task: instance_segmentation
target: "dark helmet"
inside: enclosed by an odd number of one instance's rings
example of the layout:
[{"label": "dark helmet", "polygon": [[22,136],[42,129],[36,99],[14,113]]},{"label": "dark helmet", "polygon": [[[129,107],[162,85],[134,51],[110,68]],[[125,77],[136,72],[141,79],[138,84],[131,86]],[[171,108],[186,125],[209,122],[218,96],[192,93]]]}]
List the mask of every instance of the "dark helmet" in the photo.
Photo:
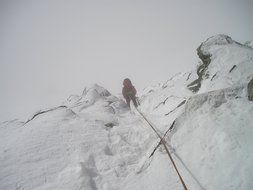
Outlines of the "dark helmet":
[{"label": "dark helmet", "polygon": [[127,79],[124,79],[123,84],[125,86],[132,86],[132,84],[129,78],[125,78]]}]

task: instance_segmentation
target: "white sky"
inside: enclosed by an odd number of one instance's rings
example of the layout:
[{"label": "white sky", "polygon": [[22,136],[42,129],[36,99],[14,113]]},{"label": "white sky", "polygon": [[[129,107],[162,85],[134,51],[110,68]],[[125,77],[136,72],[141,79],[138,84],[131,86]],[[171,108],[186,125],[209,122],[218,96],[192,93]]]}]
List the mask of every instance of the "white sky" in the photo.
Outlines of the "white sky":
[{"label": "white sky", "polygon": [[186,71],[193,68],[197,63],[196,49],[200,43],[210,36],[221,33],[227,34],[235,40],[243,43],[253,39],[253,0],[187,0],[183,1],[175,0],[54,0],[0,0],[0,92],[0,121],[26,116],[41,108],[58,104],[63,101],[71,94],[80,94],[85,86],[91,83],[97,83],[103,86],[113,93],[121,93],[122,81],[125,77],[130,77],[137,89],[141,89],[148,85],[164,81],[177,72]]}]

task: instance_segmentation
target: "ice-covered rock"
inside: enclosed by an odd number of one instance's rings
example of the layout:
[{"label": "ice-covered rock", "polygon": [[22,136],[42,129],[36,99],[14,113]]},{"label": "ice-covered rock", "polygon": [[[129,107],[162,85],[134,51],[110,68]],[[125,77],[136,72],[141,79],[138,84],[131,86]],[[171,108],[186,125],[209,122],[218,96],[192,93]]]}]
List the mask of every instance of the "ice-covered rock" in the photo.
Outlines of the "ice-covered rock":
[{"label": "ice-covered rock", "polygon": [[210,51],[212,47],[217,46],[229,45],[230,44],[236,43],[236,42],[232,40],[232,38],[224,34],[220,34],[220,35],[213,36],[209,38],[204,42],[201,44],[199,48],[202,53],[202,54],[207,55],[211,53]]},{"label": "ice-covered rock", "polygon": [[85,88],[83,91],[82,96],[85,97],[106,97],[111,95],[111,93],[107,90],[101,86],[100,86],[97,84],[92,84],[86,87]]},{"label": "ice-covered rock", "polygon": [[[242,86],[234,87],[209,92],[191,97],[186,103],[184,112],[176,120],[177,124],[173,132],[171,139],[171,144],[184,162],[185,165],[190,167],[192,173],[198,180],[205,189],[218,189],[222,190],[231,189],[236,190],[238,189],[245,190],[253,188],[252,177],[253,172],[251,160],[253,159],[252,148],[253,141],[250,134],[253,134],[252,116],[253,112],[252,105],[247,100],[246,85]],[[236,176],[234,180],[230,179]]]},{"label": "ice-covered rock", "polygon": [[247,88],[248,92],[248,99],[251,101],[253,101],[253,79],[251,79],[251,80],[248,84]]},{"label": "ice-covered rock", "polygon": [[116,97],[112,98],[113,97],[110,92],[101,86],[100,86],[97,84],[92,84],[86,87],[85,87],[81,95],[72,95],[68,98],[66,103],[64,104],[67,106],[76,110],[77,112],[79,108],[79,111],[84,109],[92,105],[96,102],[101,99],[108,99],[108,98],[114,101],[118,100],[117,99]]},{"label": "ice-covered rock", "polygon": [[248,47],[253,48],[253,40],[249,40],[245,42],[244,45]]},{"label": "ice-covered rock", "polygon": [[[253,49],[232,40],[231,38],[225,35],[220,35],[209,38],[201,44],[197,50],[199,56],[202,61],[195,72],[197,76],[191,73],[179,75],[176,80],[169,80],[162,86],[166,87],[156,89],[151,93],[143,97],[142,101],[142,110],[153,123],[155,123],[155,127],[164,135],[168,130],[166,141],[173,147],[174,155],[176,162],[179,166],[179,170],[185,174],[184,178],[190,189],[199,189],[222,190],[231,189],[235,190],[240,189],[247,190],[253,188],[252,177],[253,172],[251,160],[253,159],[252,148],[253,142],[250,134],[253,134],[253,122],[252,118],[253,110],[253,105],[248,100],[252,93],[252,81],[248,82],[253,78]],[[193,94],[186,90],[186,86],[193,92]],[[175,124],[170,128],[174,120]]]},{"label": "ice-covered rock", "polygon": [[239,85],[247,83],[249,79],[253,77],[253,49],[243,45],[233,40],[229,37],[225,35],[218,35],[208,39],[199,46],[197,50],[199,57],[203,63],[198,66],[197,71],[198,78],[188,84],[188,88],[195,93],[201,93],[209,91],[216,90],[229,87],[232,85]]}]

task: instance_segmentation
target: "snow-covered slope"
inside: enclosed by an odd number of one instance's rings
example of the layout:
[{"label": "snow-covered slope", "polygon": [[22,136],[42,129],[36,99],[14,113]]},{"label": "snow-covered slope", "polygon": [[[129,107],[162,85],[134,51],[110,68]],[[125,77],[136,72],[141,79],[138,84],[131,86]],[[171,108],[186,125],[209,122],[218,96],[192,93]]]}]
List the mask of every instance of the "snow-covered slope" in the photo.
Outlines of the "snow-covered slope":
[{"label": "snow-covered slope", "polygon": [[[73,190],[77,189],[90,190],[155,190],[161,190],[168,189],[179,190],[183,188],[162,146],[157,148],[159,139],[135,110],[130,111],[123,100],[110,94],[107,90],[95,84],[85,88],[81,95],[71,95],[63,104],[53,108],[42,110],[32,115],[25,121],[14,120],[0,124],[0,190],[19,190],[23,189],[50,190]],[[234,41],[230,37],[223,35],[218,35],[210,38],[201,44],[197,51],[201,61],[197,69],[186,73],[179,73],[163,83],[145,88],[140,94],[141,110],[155,126],[162,137],[166,133],[165,139],[170,148],[172,155],[189,190],[205,189],[210,190],[246,190],[253,189],[253,137],[253,103],[247,99],[247,84],[253,77],[253,51],[250,47],[242,45]]]},{"label": "snow-covered slope", "polygon": [[234,41],[229,37],[225,35],[218,35],[208,39],[203,43],[201,44],[197,50],[200,58],[202,62],[197,71],[198,79],[194,81],[187,86],[194,91],[199,91],[199,93],[225,88],[234,85],[238,85],[247,83],[253,76],[253,55],[252,48],[242,45],[239,43]]},{"label": "snow-covered slope", "polygon": [[[167,136],[167,141],[174,149],[174,156],[189,185],[194,180],[201,189],[253,189],[253,153],[253,141],[252,137],[253,133],[253,103],[248,100],[247,84],[253,77],[253,49],[242,45],[234,41],[229,37],[224,35],[219,35],[210,38],[203,42],[197,50],[202,63],[198,66],[196,74],[192,72],[186,73],[180,73],[160,87],[150,93],[150,95],[143,95],[142,104],[142,108],[143,112],[149,113],[149,118],[156,123],[157,128],[164,134],[174,120],[175,122],[174,128]],[[186,173],[191,173],[189,179]]]}]

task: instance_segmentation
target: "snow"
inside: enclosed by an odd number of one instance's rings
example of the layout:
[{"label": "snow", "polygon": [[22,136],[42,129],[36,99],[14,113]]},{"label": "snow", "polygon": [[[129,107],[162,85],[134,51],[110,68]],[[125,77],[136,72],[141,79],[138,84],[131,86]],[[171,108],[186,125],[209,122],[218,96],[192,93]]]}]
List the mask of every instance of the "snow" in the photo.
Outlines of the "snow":
[{"label": "snow", "polygon": [[209,38],[206,42],[203,42],[200,49],[201,49],[205,55],[211,55],[211,63],[208,67],[208,71],[206,73],[206,77],[204,77],[199,93],[201,93],[209,91],[216,90],[229,87],[233,85],[239,85],[247,83],[253,76],[253,49],[242,45],[234,41],[230,37],[223,35],[220,35]]},{"label": "snow", "polygon": [[[123,100],[113,95],[102,87],[96,84],[92,84],[84,89],[82,95],[71,95],[63,104],[56,107],[42,110],[33,114],[24,121],[16,120],[0,123],[0,190],[7,190],[50,190],[76,190],[131,190],[161,190],[168,189],[179,190],[184,189],[163,147],[157,146],[160,140],[147,123],[135,109],[129,110]],[[247,83],[253,76],[253,50],[234,41],[229,36],[219,35],[210,38],[201,45],[202,51],[211,55],[211,62],[205,72],[199,91],[194,94],[187,86],[196,79],[196,70],[185,73],[178,73],[167,81],[145,88],[140,94],[140,110],[154,126],[161,136],[165,135],[165,139],[174,160],[189,190],[228,190],[246,190],[253,189],[253,141],[252,137],[253,131],[252,115],[253,111],[253,103],[247,100]],[[230,72],[233,65],[237,66]]]},{"label": "snow", "polygon": [[[95,86],[80,98],[75,103],[71,102],[72,109],[61,107],[37,116],[24,125],[24,123],[15,124],[15,127],[12,122],[1,125],[1,161],[0,165],[1,171],[0,189],[121,189],[121,183],[129,173],[135,172],[140,160],[146,153],[146,149],[152,145],[152,138],[156,141],[155,135],[151,133],[148,128],[144,127],[138,116],[131,114],[121,100],[104,93],[96,93],[98,88]],[[110,123],[116,125],[111,128],[104,125]],[[108,107],[108,100],[114,111]],[[86,101],[94,103],[88,106]],[[87,107],[83,110],[83,104]],[[89,96],[91,92],[94,96]]]},{"label": "snow", "polygon": [[[252,115],[253,111],[252,103],[248,102],[245,92],[245,87],[238,88],[233,88],[215,91],[204,94],[198,95],[189,99],[186,105],[185,111],[178,120],[178,128],[171,140],[172,145],[180,156],[185,159],[186,165],[190,166],[192,171],[200,181],[204,184],[206,189],[252,189],[253,185],[252,168],[253,149],[250,145],[253,143],[252,136],[253,132]],[[233,181],[231,182],[232,177]]]}]

